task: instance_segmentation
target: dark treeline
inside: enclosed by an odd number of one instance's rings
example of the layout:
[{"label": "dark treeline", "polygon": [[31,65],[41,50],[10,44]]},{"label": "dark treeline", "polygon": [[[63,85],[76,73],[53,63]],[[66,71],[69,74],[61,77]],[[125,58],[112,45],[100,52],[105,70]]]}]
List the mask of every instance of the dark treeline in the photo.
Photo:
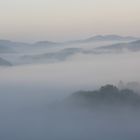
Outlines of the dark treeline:
[{"label": "dark treeline", "polygon": [[106,86],[102,86],[99,90],[91,91],[80,91],[73,94],[67,98],[64,102],[65,102],[65,106],[70,105],[70,106],[81,107],[96,108],[100,107],[98,108],[115,107],[122,107],[120,108],[126,107],[130,107],[139,108],[140,106],[140,96],[139,94],[134,92],[134,91],[129,89],[125,89],[121,90],[116,87],[117,86],[109,85],[104,85]]}]

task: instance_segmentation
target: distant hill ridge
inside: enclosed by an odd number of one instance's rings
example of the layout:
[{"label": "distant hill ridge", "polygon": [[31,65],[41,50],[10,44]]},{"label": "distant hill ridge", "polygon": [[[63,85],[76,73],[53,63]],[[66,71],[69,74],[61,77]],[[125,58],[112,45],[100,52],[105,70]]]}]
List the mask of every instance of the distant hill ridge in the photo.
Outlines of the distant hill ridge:
[{"label": "distant hill ridge", "polygon": [[126,49],[130,51],[135,51],[133,52],[138,51],[140,51],[140,40],[135,40],[137,41],[133,41],[128,43],[119,43],[111,45],[103,46],[96,49],[99,50],[104,50],[108,51],[106,50],[110,51],[112,50],[116,51],[120,51],[120,52],[124,50],[125,49]]},{"label": "distant hill ridge", "polygon": [[9,46],[23,46],[27,45],[31,46],[34,45],[32,46],[37,45],[35,46],[40,45],[58,45],[58,44],[60,45],[70,43],[79,43],[99,41],[123,41],[128,40],[132,41],[136,40],[140,40],[140,38],[137,37],[127,36],[111,35],[95,35],[97,36],[93,36],[88,38],[76,40],[69,41],[63,42],[57,42],[45,40],[44,41],[40,41],[33,43],[18,42],[7,40],[1,39],[0,41],[0,45]]},{"label": "distant hill ridge", "polygon": [[69,43],[88,43],[92,42],[107,41],[132,41],[139,40],[140,38],[137,37],[127,36],[111,35],[95,35],[97,36],[93,36],[85,39],[70,41]]}]

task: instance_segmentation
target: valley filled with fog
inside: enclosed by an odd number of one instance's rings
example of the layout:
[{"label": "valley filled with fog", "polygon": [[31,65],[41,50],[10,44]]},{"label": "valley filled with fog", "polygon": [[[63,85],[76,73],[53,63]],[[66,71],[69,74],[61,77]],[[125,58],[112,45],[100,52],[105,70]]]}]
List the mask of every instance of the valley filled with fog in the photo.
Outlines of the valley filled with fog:
[{"label": "valley filled with fog", "polygon": [[104,140],[130,140],[134,139],[136,140],[140,138],[139,132],[140,128],[140,109],[133,109],[129,111],[129,109],[113,111],[113,113],[109,111],[92,111],[88,109],[77,109],[65,108],[65,109],[54,107],[53,105],[59,106],[60,102],[66,99],[74,93],[78,91],[91,91],[99,89],[101,86],[109,84],[114,85],[119,88],[127,88],[132,90],[139,95],[140,93],[140,79],[139,75],[140,69],[140,39],[132,37],[122,37],[114,35],[106,36],[97,36],[83,40],[79,40],[64,42],[58,42],[42,41],[34,43],[28,43],[14,42],[6,40],[0,40],[0,118],[0,140],[32,140],[47,140],[83,140],[87,139]]}]

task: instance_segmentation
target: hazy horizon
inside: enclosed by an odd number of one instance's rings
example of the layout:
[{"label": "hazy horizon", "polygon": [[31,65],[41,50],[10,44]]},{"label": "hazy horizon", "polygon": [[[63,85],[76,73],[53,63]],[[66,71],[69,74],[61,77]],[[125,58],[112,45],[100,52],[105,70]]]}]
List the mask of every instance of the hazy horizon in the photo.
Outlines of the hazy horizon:
[{"label": "hazy horizon", "polygon": [[136,140],[140,139],[140,80],[139,76],[140,70],[140,33],[139,29],[140,23],[140,0],[0,0],[0,15],[1,19],[0,26],[0,125],[0,140],[91,140]]},{"label": "hazy horizon", "polygon": [[128,35],[140,37],[139,27],[140,21],[139,11],[140,1],[138,0],[116,0],[118,1],[112,0],[85,0],[87,1],[73,0],[70,1],[66,0],[61,0],[57,1],[53,0],[13,0],[11,1],[5,0],[0,2],[0,11],[1,21],[0,28],[1,32],[0,34],[0,38],[18,41],[33,42],[39,40],[46,40],[63,41],[77,39],[85,38],[91,36],[101,34],[116,34],[124,36],[130,36]]},{"label": "hazy horizon", "polygon": [[133,40],[132,38],[132,41],[139,40],[140,38],[140,36],[125,35],[115,34],[96,34],[94,35],[93,33],[92,35],[83,37],[78,37],[71,39],[71,38],[63,40],[50,40],[47,38],[42,39],[38,40],[40,39],[34,40],[18,40],[10,38],[0,38],[0,41],[9,41],[23,43],[32,43],[30,44],[39,42],[43,41],[47,41],[59,43],[66,43],[67,42],[68,43],[74,41],[78,41],[82,40],[80,41],[88,39],[92,37],[96,37],[100,36],[104,37],[108,36],[112,36],[125,37],[131,37],[136,39]]}]

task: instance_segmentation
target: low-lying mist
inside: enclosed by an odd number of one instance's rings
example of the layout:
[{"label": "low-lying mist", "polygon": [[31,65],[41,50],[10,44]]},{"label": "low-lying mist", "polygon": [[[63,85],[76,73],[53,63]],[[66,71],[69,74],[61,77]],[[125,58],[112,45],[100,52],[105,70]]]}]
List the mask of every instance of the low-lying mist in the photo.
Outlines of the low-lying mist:
[{"label": "low-lying mist", "polygon": [[124,52],[126,53],[91,55],[93,54],[78,54],[74,55],[65,61],[61,62],[46,64],[37,64],[8,67],[1,67],[0,71],[0,138],[3,140],[47,140],[83,140],[87,139],[104,140],[130,140],[134,139],[136,140],[140,138],[139,132],[140,128],[140,118],[139,120],[140,113],[138,110],[130,111],[125,110],[124,112],[118,111],[113,113],[104,111],[102,112],[86,110],[56,109],[50,108],[50,104],[60,102],[65,99],[73,93],[80,90],[96,90],[101,86],[107,84],[112,84],[117,85],[120,80],[122,80],[126,83],[132,81],[136,81],[140,82],[139,77],[140,65],[139,67],[140,56],[140,52]]}]

